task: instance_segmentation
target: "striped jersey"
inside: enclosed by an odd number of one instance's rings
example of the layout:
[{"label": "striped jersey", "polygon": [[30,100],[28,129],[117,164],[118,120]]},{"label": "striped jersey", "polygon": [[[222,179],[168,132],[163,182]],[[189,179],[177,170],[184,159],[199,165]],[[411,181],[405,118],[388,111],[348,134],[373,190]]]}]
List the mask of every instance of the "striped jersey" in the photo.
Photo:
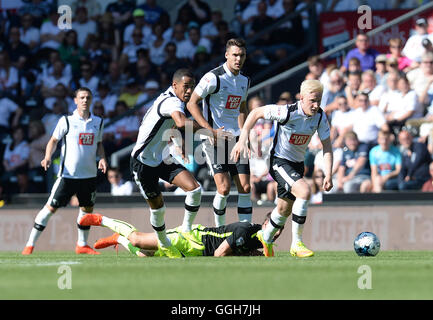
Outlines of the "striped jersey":
[{"label": "striped jersey", "polygon": [[85,119],[80,116],[76,109],[72,115],[65,116],[60,118],[52,135],[57,140],[62,140],[61,155],[61,161],[58,173],[58,177],[62,177],[74,179],[82,179],[97,177],[97,171],[96,156],[98,143],[102,141],[103,133],[103,119],[97,116],[90,114],[89,118]]},{"label": "striped jersey", "polygon": [[170,136],[170,129],[172,129],[175,123],[171,116],[173,112],[178,111],[184,114],[185,103],[180,99],[175,94],[171,86],[155,100],[153,104],[148,110],[144,116],[141,123],[136,143],[132,151],[131,156],[147,166],[156,167],[164,160],[170,156],[168,147],[167,146]]},{"label": "striped jersey", "polygon": [[293,104],[281,105],[268,105],[264,106],[264,118],[267,120],[277,120],[277,126],[275,135],[270,153],[273,156],[288,160],[294,162],[303,162],[308,145],[314,133],[317,131],[320,139],[322,141],[330,137],[330,127],[325,113],[320,109],[314,116],[307,116],[302,109],[300,101]]},{"label": "striped jersey", "polygon": [[250,79],[241,73],[235,75],[230,71],[225,62],[224,64],[212,70],[204,75],[194,90],[203,100],[203,115],[213,129],[217,129],[224,126],[224,130],[232,132],[234,136],[240,136],[240,129],[238,123],[238,117],[240,113],[240,104],[247,99],[247,95],[250,83]]}]

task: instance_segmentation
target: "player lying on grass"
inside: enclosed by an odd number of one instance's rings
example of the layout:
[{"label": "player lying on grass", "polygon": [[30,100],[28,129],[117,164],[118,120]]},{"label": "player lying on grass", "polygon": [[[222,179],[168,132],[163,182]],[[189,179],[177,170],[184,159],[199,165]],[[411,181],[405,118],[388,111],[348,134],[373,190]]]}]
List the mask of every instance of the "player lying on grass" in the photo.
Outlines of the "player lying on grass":
[{"label": "player lying on grass", "polygon": [[[198,224],[192,225],[192,231],[188,233],[182,232],[182,227],[167,230],[167,235],[170,239],[172,244],[179,250],[184,257],[191,256],[213,256],[217,257],[226,256],[250,256],[263,255],[258,249],[262,249],[262,244],[257,237],[257,232],[265,228],[269,221],[270,213],[268,213],[266,218],[262,225],[248,222],[238,222],[218,227],[206,227]],[[137,231],[135,227],[123,221],[107,217],[100,214],[87,214],[80,219],[80,224],[90,226],[102,226],[107,227],[116,232],[111,236],[97,240],[95,244],[95,249],[100,249],[119,244],[123,246],[130,252],[140,257],[151,256],[165,256],[164,252],[159,249],[158,244],[158,239],[156,233],[144,233]],[[274,235],[273,242],[277,239],[283,230],[281,229]]]}]

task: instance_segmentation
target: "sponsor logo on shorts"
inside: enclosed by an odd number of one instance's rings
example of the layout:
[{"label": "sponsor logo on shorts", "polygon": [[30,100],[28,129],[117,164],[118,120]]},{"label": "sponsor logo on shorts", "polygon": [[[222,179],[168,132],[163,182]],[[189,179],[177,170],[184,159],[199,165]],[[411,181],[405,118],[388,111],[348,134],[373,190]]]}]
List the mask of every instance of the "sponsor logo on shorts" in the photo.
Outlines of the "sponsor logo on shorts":
[{"label": "sponsor logo on shorts", "polygon": [[304,135],[296,134],[292,134],[290,138],[289,142],[294,145],[302,145],[306,144],[310,137],[310,135]]},{"label": "sponsor logo on shorts", "polygon": [[241,100],[242,97],[240,96],[233,95],[229,95],[227,99],[227,100],[225,108],[228,109],[236,109],[240,106]]},{"label": "sponsor logo on shorts", "polygon": [[80,133],[79,136],[79,144],[82,145],[93,145],[94,138],[94,134],[92,133]]}]

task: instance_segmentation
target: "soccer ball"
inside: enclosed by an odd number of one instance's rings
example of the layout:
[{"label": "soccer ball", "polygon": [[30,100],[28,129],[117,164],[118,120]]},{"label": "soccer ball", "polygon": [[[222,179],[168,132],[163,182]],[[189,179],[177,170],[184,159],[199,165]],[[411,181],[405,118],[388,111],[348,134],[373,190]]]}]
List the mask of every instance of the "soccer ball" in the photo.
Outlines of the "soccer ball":
[{"label": "soccer ball", "polygon": [[374,233],[370,232],[362,232],[355,238],[354,243],[354,249],[356,253],[360,256],[376,256],[378,253],[380,249],[380,243],[379,239]]}]

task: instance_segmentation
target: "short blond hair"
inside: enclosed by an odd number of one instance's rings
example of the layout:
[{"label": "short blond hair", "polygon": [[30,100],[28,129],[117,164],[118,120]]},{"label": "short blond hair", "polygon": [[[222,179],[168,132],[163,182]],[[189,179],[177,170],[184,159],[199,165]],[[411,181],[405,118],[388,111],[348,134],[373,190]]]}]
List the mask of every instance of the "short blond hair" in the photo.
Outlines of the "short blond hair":
[{"label": "short blond hair", "polygon": [[316,80],[311,79],[307,80],[304,80],[301,84],[300,90],[300,94],[303,95],[315,92],[322,94],[323,92],[323,86],[319,80]]}]

